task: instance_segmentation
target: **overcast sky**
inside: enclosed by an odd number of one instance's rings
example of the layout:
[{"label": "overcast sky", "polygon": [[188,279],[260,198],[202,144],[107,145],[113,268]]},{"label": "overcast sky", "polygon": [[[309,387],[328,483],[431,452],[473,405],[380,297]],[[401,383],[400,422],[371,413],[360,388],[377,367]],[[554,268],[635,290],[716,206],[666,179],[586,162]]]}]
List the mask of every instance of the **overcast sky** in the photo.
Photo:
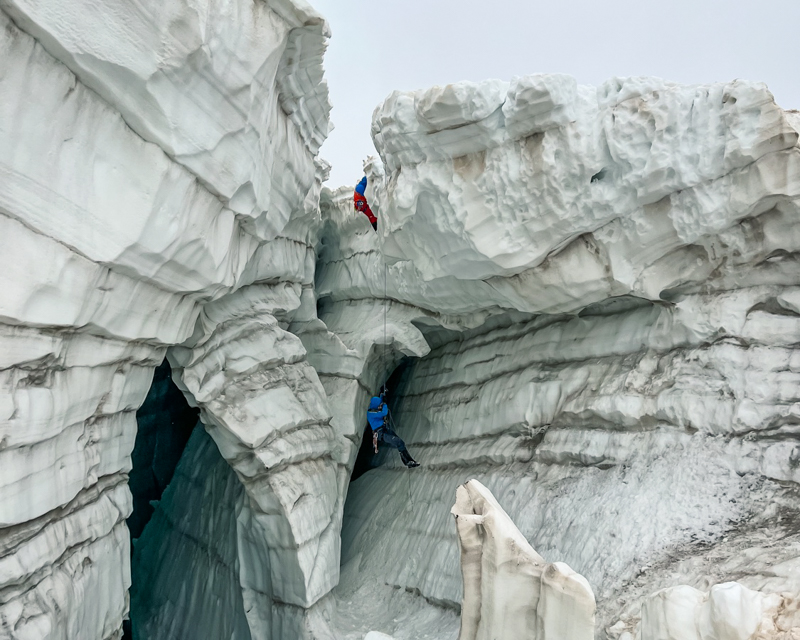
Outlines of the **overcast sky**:
[{"label": "overcast sky", "polygon": [[685,83],[705,83],[739,78],[766,82],[782,108],[800,108],[800,0],[492,0],[309,0],[330,22],[333,34],[324,62],[333,104],[332,118],[336,128],[322,148],[322,156],[333,165],[328,186],[355,185],[362,175],[362,159],[375,152],[369,132],[373,109],[394,89],[411,90],[463,80],[508,79],[515,75],[558,72],[573,75],[579,83],[596,85],[613,76],[651,75]]}]

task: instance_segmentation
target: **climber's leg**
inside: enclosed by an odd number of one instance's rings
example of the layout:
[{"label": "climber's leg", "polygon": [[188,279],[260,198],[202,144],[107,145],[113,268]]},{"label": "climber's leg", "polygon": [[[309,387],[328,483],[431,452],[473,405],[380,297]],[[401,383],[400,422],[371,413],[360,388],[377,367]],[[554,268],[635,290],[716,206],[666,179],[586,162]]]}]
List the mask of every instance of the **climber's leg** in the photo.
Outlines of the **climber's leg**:
[{"label": "climber's leg", "polygon": [[391,429],[385,426],[381,431],[381,436],[382,441],[398,450],[400,454],[403,464],[409,468],[419,466],[419,465],[411,456],[407,450],[404,441]]},{"label": "climber's leg", "polygon": [[406,449],[404,442],[390,427],[383,427],[380,431],[379,436],[382,441],[388,445],[401,451]]},{"label": "climber's leg", "polygon": [[419,466],[419,465],[411,456],[407,449],[405,449],[401,451],[400,450],[401,460],[406,467],[411,468]]}]

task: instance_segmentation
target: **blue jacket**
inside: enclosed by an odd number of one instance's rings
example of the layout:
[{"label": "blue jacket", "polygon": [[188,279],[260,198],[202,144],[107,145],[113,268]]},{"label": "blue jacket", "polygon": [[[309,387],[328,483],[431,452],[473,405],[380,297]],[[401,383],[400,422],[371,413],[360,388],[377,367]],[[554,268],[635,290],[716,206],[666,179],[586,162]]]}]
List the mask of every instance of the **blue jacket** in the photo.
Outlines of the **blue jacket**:
[{"label": "blue jacket", "polygon": [[373,431],[375,431],[384,426],[384,419],[388,412],[388,407],[381,398],[376,396],[371,399],[367,415],[368,422]]},{"label": "blue jacket", "polygon": [[359,182],[355,188],[355,191],[361,195],[365,195],[365,191],[367,184],[367,178],[365,175],[360,182]]}]

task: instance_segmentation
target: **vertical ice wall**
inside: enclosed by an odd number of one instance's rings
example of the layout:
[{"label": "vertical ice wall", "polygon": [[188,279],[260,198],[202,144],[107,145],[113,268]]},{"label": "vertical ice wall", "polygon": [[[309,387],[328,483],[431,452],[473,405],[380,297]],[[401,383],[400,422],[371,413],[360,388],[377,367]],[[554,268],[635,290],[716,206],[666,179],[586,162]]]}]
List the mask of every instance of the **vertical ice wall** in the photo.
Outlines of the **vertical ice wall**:
[{"label": "vertical ice wall", "polygon": [[[406,371],[394,419],[422,467],[409,474],[390,456],[385,466],[361,477],[350,489],[343,533],[343,573],[371,584],[397,616],[413,606],[420,616],[458,606],[462,598],[454,531],[445,516],[456,486],[474,477],[489,487],[532,544],[549,558],[565,561],[587,578],[598,599],[598,637],[619,638],[638,629],[643,598],[662,588],[687,583],[702,590],[734,578],[765,593],[800,591],[797,491],[798,326],[800,167],[796,114],[780,110],[764,86],[745,82],[689,87],[648,78],[615,79],[598,88],[580,87],[562,76],[534,76],[509,82],[464,83],[392,96],[374,112],[373,135],[384,162],[369,165],[370,199],[381,223],[369,241],[389,265],[387,294],[367,251],[355,251],[348,232],[317,270],[318,293],[340,309],[339,326],[357,325],[361,316],[348,301],[386,296],[408,308],[408,319],[435,349]],[[380,629],[400,638],[414,636],[391,622]],[[402,591],[422,595],[410,606]],[[347,598],[360,592],[343,584]]]},{"label": "vertical ice wall", "polygon": [[[396,410],[403,434],[425,466],[410,476],[393,461],[354,484],[343,543],[346,572],[395,599],[445,611],[443,627],[451,623],[461,599],[455,536],[447,514],[455,485],[479,474],[541,551],[582,571],[600,596],[600,622],[617,638],[639,625],[638,602],[668,580],[706,588],[742,570],[738,552],[754,567],[746,586],[767,592],[794,587],[797,461],[798,175],[797,118],[780,110],[763,87],[742,82],[688,88],[653,79],[614,80],[595,90],[556,75],[393,94],[376,112],[372,130],[384,163],[369,166],[371,202],[381,218],[378,235],[350,209],[348,190],[319,197],[325,166],[314,158],[328,130],[328,104],[321,63],[327,32],[326,22],[301,0],[130,2],[0,0],[0,549],[0,628],[12,637],[117,638],[127,607],[130,494],[125,485],[136,426],[134,416],[165,353],[220,453],[234,471],[235,520],[227,509],[206,522],[226,559],[218,587],[236,603],[222,626],[256,638],[337,637],[330,590],[339,578],[339,530],[367,398],[403,356],[425,357],[407,374]],[[724,563],[697,554],[696,540],[707,543]],[[779,544],[767,545],[758,531],[779,532]],[[149,547],[156,557],[171,557],[168,547]]]},{"label": "vertical ice wall", "polygon": [[[254,637],[269,637],[273,603],[277,628],[302,635],[304,611],[335,583],[338,569],[336,531],[339,466],[337,436],[329,429],[323,391],[300,343],[285,330],[312,286],[318,194],[325,167],[314,158],[328,131],[329,102],[320,64],[328,34],[326,22],[302,1],[259,2],[31,2],[0,2],[0,333],[3,387],[0,424],[0,629],[12,638],[118,638],[127,608],[130,494],[125,484],[136,427],[135,412],[146,395],[154,369],[171,345],[186,345],[170,356],[222,450],[236,459],[235,469],[247,492],[243,509],[259,526],[240,518],[240,546],[261,569],[238,572]],[[286,450],[279,434],[303,425],[310,444],[302,453]],[[280,411],[271,403],[258,404],[262,386],[253,387],[254,374],[275,380]],[[240,421],[215,400],[222,394],[249,416]],[[216,368],[228,372],[223,380],[201,378]],[[244,351],[256,343],[263,345],[254,359]],[[311,528],[296,536],[297,518]]]}]

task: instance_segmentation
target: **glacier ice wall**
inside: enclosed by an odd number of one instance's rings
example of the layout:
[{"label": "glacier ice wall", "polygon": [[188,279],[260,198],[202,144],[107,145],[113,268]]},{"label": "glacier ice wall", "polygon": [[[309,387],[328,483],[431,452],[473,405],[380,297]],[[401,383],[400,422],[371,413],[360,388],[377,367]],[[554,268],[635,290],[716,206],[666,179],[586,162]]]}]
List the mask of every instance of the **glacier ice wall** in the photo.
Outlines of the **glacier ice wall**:
[{"label": "glacier ice wall", "polygon": [[[128,607],[131,495],[127,486],[138,410],[164,357],[205,428],[196,431],[171,489],[136,554],[181,560],[152,575],[153,593],[131,592],[152,636],[176,610],[175,627],[259,638],[362,638],[367,630],[396,637],[456,637],[462,594],[456,533],[448,513],[456,487],[473,477],[489,488],[535,549],[585,576],[597,597],[598,634],[614,638],[659,632],[653,595],[680,584],[704,594],[733,579],[764,597],[800,591],[798,400],[800,117],[780,109],[764,86],[743,81],[691,87],[648,78],[614,79],[597,88],[579,87],[571,77],[546,75],[394,93],[376,110],[371,128],[381,159],[368,163],[369,198],[380,219],[377,235],[352,209],[350,189],[320,190],[327,169],[317,154],[331,124],[322,61],[328,24],[302,0],[131,2],[0,0],[0,630],[10,638],[119,638]],[[349,486],[368,398],[400,363],[408,360],[392,403],[399,430],[424,466],[408,473],[393,456]],[[229,603],[224,617],[204,623],[210,593]],[[211,549],[221,563],[202,565]],[[181,562],[197,571],[176,577]],[[184,545],[192,527],[204,534]]]},{"label": "glacier ice wall", "polygon": [[[317,277],[322,319],[335,311],[340,325],[356,324],[370,298],[384,298],[388,310],[404,307],[409,324],[422,332],[432,351],[406,369],[394,403],[395,422],[422,467],[409,474],[392,457],[351,485],[343,528],[343,575],[387,585],[386,602],[403,600],[397,589],[420,593],[419,610],[452,610],[461,604],[460,565],[447,512],[455,487],[474,477],[489,488],[537,550],[585,575],[598,599],[598,636],[615,638],[637,628],[642,600],[660,589],[685,583],[702,590],[733,579],[764,593],[798,592],[799,563],[797,441],[798,239],[800,149],[796,114],[779,109],[764,86],[745,82],[686,87],[654,79],[613,79],[595,90],[560,76],[535,76],[507,82],[467,83],[392,95],[374,111],[373,136],[382,160],[368,163],[369,197],[380,220],[377,236],[366,232],[366,222],[343,223],[346,193],[323,194],[323,216],[340,231],[321,253]],[[407,638],[400,624],[380,629]],[[340,588],[348,597],[359,590],[349,583]]]},{"label": "glacier ice wall", "polygon": [[[177,378],[224,452],[236,458],[235,470],[247,496],[238,521],[248,570],[237,573],[254,636],[304,633],[305,611],[336,582],[342,469],[337,458],[341,445],[329,427],[324,392],[297,338],[286,331],[295,314],[304,315],[313,280],[319,190],[326,168],[315,156],[328,131],[329,104],[320,66],[329,30],[324,20],[303,2],[183,2],[106,3],[0,2],[0,297],[0,352],[3,386],[0,415],[0,557],[0,627],[13,638],[118,638],[128,608],[129,540],[124,521],[132,509],[126,481],[136,429],[135,412],[143,402],[155,369],[171,346],[183,345],[169,354]],[[274,378],[283,413],[259,400],[261,388],[247,385],[251,372]],[[281,432],[306,424],[313,443],[300,453],[281,448]],[[240,423],[216,400],[222,392],[248,414],[256,433],[242,437]],[[221,370],[227,375],[210,383],[203,376]],[[260,343],[261,351],[247,354],[249,345]],[[312,529],[297,533],[298,520]]]},{"label": "glacier ice wall", "polygon": [[[797,197],[797,133],[764,86],[738,82],[688,88],[654,79],[613,80],[598,88],[575,88],[574,81],[558,76],[532,76],[507,85],[466,83],[422,92],[394,94],[374,112],[373,137],[387,165],[374,179],[373,197],[383,218],[383,250],[388,256],[413,261],[426,281],[445,276],[488,283],[495,299],[507,307],[538,313],[572,311],[605,298],[626,294],[653,299],[687,281],[702,281],[723,262],[752,262],[752,256],[729,256],[722,248],[698,266],[694,254],[714,238],[732,230],[734,223],[757,217]],[[554,117],[543,124],[535,117],[544,109],[572,114],[568,121]]]}]

